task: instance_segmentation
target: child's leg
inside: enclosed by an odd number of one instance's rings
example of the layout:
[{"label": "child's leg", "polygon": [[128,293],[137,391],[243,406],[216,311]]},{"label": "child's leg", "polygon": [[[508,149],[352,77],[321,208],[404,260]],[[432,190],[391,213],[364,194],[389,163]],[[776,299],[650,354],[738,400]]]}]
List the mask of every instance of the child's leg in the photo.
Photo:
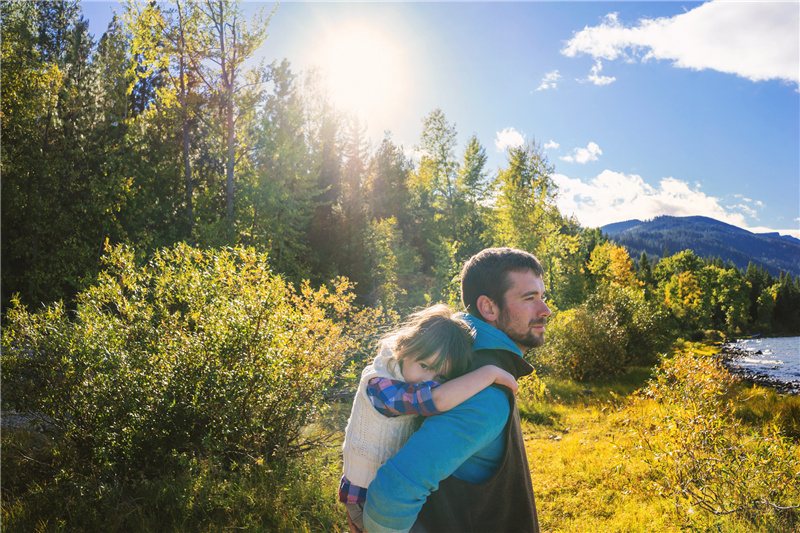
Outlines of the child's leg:
[{"label": "child's leg", "polygon": [[357,504],[345,504],[349,517],[354,526],[358,529],[359,533],[364,531],[363,516],[363,503],[359,503]]}]

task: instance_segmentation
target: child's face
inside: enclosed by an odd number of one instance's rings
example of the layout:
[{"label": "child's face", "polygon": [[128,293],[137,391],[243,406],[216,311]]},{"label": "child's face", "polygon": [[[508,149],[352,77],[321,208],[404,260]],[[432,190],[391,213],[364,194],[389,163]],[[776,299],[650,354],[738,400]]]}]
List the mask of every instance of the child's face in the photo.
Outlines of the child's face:
[{"label": "child's face", "polygon": [[446,368],[434,368],[435,355],[431,355],[428,358],[420,360],[413,360],[407,359],[403,361],[401,372],[406,383],[419,384],[428,381],[434,381],[439,383],[443,383],[447,381],[446,372]]}]

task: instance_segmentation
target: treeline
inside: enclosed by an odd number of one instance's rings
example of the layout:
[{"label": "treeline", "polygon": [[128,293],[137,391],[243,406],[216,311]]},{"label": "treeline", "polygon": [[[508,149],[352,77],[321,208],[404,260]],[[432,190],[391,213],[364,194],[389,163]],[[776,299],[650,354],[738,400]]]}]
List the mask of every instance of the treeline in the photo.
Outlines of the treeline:
[{"label": "treeline", "polygon": [[389,131],[375,146],[367,142],[362,123],[334,108],[318,72],[294,73],[288,60],[255,63],[274,10],[252,15],[236,2],[129,3],[96,43],[76,1],[2,2],[2,303],[5,314],[14,293],[29,308],[61,299],[71,307],[77,294],[94,283],[108,244],[129,244],[141,258],[183,242],[199,249],[245,246],[267,255],[270,269],[296,285],[307,279],[317,288],[342,275],[354,282],[358,304],[402,311],[439,300],[457,303],[459,269],[465,259],[486,246],[515,246],[534,252],[545,264],[550,302],[556,310],[574,309],[605,285],[625,286],[668,313],[672,325],[691,332],[713,329],[734,333],[800,331],[800,279],[706,261],[688,250],[652,263],[645,257],[636,264],[597,229],[587,229],[557,211],[551,165],[535,141],[508,149],[503,168],[489,170],[485,148],[475,135],[459,148],[456,128],[438,108],[422,118],[419,142],[411,148],[395,144]]}]

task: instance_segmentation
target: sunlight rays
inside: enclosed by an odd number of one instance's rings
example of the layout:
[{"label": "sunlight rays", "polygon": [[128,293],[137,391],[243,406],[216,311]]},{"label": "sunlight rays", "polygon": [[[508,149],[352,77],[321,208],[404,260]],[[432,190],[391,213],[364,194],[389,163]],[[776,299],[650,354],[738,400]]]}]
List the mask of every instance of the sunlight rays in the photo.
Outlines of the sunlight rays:
[{"label": "sunlight rays", "polygon": [[322,35],[315,48],[314,57],[326,80],[329,93],[335,104],[343,110],[357,113],[361,119],[371,123],[391,123],[388,119],[400,110],[407,83],[405,56],[402,48],[379,31],[363,24],[353,23],[344,26],[332,28]]}]

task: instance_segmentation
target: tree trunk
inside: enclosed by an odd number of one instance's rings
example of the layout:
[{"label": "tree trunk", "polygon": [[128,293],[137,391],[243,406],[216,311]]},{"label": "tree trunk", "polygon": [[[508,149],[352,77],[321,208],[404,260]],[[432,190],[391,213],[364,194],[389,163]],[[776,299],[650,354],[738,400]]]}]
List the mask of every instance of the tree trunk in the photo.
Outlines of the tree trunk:
[{"label": "tree trunk", "polygon": [[189,234],[190,240],[194,227],[193,200],[193,185],[191,168],[190,149],[190,139],[189,116],[186,100],[185,65],[186,44],[184,30],[184,22],[180,2],[178,2],[177,7],[179,15],[180,33],[180,90],[182,117],[184,163],[186,206],[189,229]]}]

